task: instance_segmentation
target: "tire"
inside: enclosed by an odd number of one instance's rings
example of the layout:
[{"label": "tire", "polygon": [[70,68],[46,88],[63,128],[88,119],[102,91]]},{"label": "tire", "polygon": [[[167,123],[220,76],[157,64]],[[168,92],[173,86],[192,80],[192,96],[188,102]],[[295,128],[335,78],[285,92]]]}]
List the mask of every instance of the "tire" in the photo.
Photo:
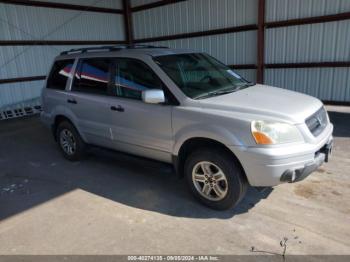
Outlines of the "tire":
[{"label": "tire", "polygon": [[[202,148],[192,153],[185,161],[185,174],[188,185],[191,191],[196,198],[205,205],[213,209],[220,210],[226,210],[235,206],[242,200],[245,195],[248,185],[244,174],[237,160],[229,154],[223,150],[217,149],[210,150],[206,148]],[[207,178],[204,177],[207,173]]]},{"label": "tire", "polygon": [[[87,147],[85,143],[82,139],[79,133],[75,127],[71,123],[67,121],[64,121],[59,123],[56,131],[56,136],[58,145],[62,153],[65,158],[71,161],[78,161],[82,159],[85,155],[86,147]],[[70,149],[69,151],[69,147],[70,145]]]}]

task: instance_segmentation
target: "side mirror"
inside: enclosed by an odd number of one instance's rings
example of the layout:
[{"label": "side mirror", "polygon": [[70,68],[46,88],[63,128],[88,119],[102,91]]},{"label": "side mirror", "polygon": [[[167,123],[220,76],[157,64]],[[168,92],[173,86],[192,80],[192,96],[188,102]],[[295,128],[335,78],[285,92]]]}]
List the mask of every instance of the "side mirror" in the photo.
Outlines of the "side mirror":
[{"label": "side mirror", "polygon": [[165,101],[165,96],[163,90],[155,89],[152,89],[148,90],[142,91],[142,98],[143,102],[151,104],[155,104],[164,103]]}]

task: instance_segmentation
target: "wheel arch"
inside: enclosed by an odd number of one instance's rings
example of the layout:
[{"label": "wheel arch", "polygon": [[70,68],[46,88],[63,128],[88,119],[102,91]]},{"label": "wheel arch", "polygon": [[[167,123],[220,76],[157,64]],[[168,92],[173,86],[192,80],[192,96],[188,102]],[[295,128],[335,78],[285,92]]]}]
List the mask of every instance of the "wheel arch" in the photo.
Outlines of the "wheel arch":
[{"label": "wheel arch", "polygon": [[79,134],[82,138],[85,143],[86,141],[86,140],[84,136],[82,134],[79,129],[69,117],[65,115],[61,114],[57,114],[54,119],[52,126],[52,132],[55,140],[57,141],[57,134],[56,134],[58,126],[61,122],[66,121],[73,125],[76,130],[77,130]]},{"label": "wheel arch", "polygon": [[192,152],[200,148],[208,148],[216,150],[220,150],[231,156],[241,170],[246,180],[247,178],[245,171],[242,165],[237,157],[226,145],[221,142],[211,138],[201,137],[192,137],[184,141],[180,147],[177,155],[173,155],[173,162],[176,172],[180,177],[184,177],[184,167],[186,159]]}]

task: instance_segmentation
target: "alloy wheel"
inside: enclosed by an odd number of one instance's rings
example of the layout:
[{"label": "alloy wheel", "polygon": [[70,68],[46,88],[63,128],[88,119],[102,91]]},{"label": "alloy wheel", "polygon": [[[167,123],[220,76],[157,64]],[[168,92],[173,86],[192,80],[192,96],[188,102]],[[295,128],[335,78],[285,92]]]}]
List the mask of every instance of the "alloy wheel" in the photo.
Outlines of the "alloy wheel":
[{"label": "alloy wheel", "polygon": [[205,198],[212,201],[218,201],[223,199],[227,195],[228,189],[228,182],[226,176],[222,170],[215,164],[208,161],[201,161],[196,164],[193,168],[192,173],[192,180],[195,187],[199,194]]},{"label": "alloy wheel", "polygon": [[71,131],[67,129],[63,129],[60,133],[60,144],[65,153],[69,155],[73,155],[75,153],[76,149],[76,142],[74,136]]}]

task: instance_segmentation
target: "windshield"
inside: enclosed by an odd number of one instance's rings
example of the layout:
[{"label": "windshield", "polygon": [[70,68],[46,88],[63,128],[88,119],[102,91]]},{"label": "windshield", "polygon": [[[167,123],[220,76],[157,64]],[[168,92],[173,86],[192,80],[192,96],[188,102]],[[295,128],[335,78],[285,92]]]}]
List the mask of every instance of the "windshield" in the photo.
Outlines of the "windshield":
[{"label": "windshield", "polygon": [[186,54],[180,54],[155,57],[154,60],[188,97],[195,99],[200,99],[234,92],[243,88],[250,86],[251,84],[245,80],[239,75],[226,66],[210,56],[204,53],[190,53]]}]

